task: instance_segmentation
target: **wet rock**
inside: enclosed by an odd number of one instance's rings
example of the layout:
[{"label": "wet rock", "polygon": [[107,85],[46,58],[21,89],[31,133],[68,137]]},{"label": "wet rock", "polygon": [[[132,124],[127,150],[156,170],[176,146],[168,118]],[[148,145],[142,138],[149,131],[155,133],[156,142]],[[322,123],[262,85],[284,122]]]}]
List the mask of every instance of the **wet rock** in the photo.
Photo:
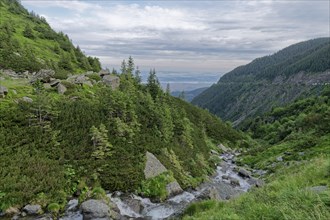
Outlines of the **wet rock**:
[{"label": "wet rock", "polygon": [[64,85],[60,83],[60,84],[57,85],[57,90],[59,94],[64,94],[67,90],[67,89]]},{"label": "wet rock", "polygon": [[81,204],[81,208],[83,215],[83,219],[86,220],[97,220],[95,219],[102,220],[110,220],[110,210],[109,206],[104,203],[103,201],[91,199],[86,201]]},{"label": "wet rock", "polygon": [[144,208],[141,201],[137,199],[132,198],[134,199],[129,199],[125,201],[128,206],[135,212],[137,213],[141,213],[141,212],[143,209]]},{"label": "wet rock", "polygon": [[183,192],[182,188],[181,187],[177,181],[174,181],[172,182],[168,184],[167,183],[166,190],[167,192],[169,197],[170,197],[174,196]]},{"label": "wet rock", "polygon": [[34,215],[41,214],[42,212],[41,206],[37,204],[38,205],[26,205],[23,209],[24,213],[25,212],[29,215]]},{"label": "wet rock", "polygon": [[240,168],[238,171],[238,174],[243,177],[247,178],[251,176],[251,173],[245,169],[244,168]]},{"label": "wet rock", "polygon": [[222,179],[227,180],[229,180],[229,176],[228,175],[224,175],[223,174]]},{"label": "wet rock", "polygon": [[229,177],[230,184],[236,187],[236,186],[240,186],[240,183],[238,179],[231,177]]},{"label": "wet rock", "polygon": [[148,152],[147,151],[146,156],[147,159],[144,171],[145,178],[147,179],[152,178],[159,175],[160,174],[167,171],[167,170],[164,166],[152,153]]}]

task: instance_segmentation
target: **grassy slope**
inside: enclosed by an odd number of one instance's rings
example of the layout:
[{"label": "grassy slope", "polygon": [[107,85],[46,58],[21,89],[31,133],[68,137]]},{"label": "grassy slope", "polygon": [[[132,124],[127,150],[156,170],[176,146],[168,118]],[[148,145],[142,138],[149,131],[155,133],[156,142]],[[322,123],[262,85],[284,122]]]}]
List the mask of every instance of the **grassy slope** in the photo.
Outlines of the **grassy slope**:
[{"label": "grassy slope", "polygon": [[[248,122],[241,126],[255,138],[259,138],[259,145],[249,148],[237,163],[245,164],[258,169],[264,169],[268,171],[266,179],[267,185],[260,189],[255,189],[239,198],[226,203],[210,201],[194,204],[187,210],[187,214],[193,216],[184,219],[279,219],[330,219],[330,147],[329,118],[330,107],[329,92],[324,91],[322,96],[299,100],[286,107],[274,109],[271,113]],[[329,188],[320,194],[311,191],[307,188],[321,185]],[[282,157],[283,161],[278,161],[277,157]]]}]

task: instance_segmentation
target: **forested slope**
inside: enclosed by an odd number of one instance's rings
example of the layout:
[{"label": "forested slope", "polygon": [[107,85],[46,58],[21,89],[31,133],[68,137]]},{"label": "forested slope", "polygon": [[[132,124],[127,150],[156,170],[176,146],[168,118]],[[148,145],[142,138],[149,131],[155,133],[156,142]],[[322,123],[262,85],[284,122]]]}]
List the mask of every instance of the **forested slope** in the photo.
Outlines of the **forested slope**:
[{"label": "forested slope", "polygon": [[271,110],[274,107],[285,105],[301,97],[306,97],[312,94],[318,94],[326,84],[330,82],[330,45],[329,38],[320,38],[299,43],[288,47],[270,56],[259,58],[244,66],[241,66],[222,76],[218,83],[212,86],[194,99],[192,103],[208,110],[226,120],[230,120],[236,125],[243,121],[247,118],[256,116]]}]

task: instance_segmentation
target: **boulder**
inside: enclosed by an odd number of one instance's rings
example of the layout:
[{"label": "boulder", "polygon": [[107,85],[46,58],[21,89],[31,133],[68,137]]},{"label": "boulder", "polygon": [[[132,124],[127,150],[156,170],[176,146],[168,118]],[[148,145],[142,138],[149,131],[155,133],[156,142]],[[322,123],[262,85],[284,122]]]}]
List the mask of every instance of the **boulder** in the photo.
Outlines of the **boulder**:
[{"label": "boulder", "polygon": [[146,154],[146,159],[147,159],[144,171],[145,178],[147,179],[152,178],[159,175],[160,174],[167,171],[167,170],[164,166],[152,153],[148,152]]},{"label": "boulder", "polygon": [[51,83],[44,83],[43,85],[45,89],[49,89],[53,87],[49,84]]},{"label": "boulder", "polygon": [[23,209],[24,212],[26,212],[26,214],[31,215],[37,215],[42,213],[42,211],[41,206],[37,204],[38,205],[32,205],[28,204],[30,205],[26,205]]},{"label": "boulder", "polygon": [[8,89],[5,87],[0,85],[0,98],[4,98],[8,93]]},{"label": "boulder", "polygon": [[252,177],[250,177],[247,181],[251,186],[260,187],[261,187],[265,184],[263,180]]},{"label": "boulder", "polygon": [[4,215],[11,216],[20,214],[20,210],[16,207],[10,207],[6,209],[4,213],[6,214]]},{"label": "boulder", "polygon": [[21,98],[21,100],[25,102],[32,103],[33,101],[33,99],[29,97],[25,97],[27,96]]},{"label": "boulder", "polygon": [[141,212],[143,209],[144,208],[141,201],[137,199],[131,198],[127,198],[129,199],[125,199],[125,202],[131,209],[132,210],[136,213],[141,213]]},{"label": "boulder", "polygon": [[91,199],[86,201],[81,204],[81,209],[83,216],[83,220],[93,220],[97,219],[101,220],[110,220],[110,210],[109,206],[102,201],[98,200]]},{"label": "boulder", "polygon": [[104,75],[102,79],[103,83],[107,85],[107,86],[111,86],[111,87],[113,90],[119,87],[120,83],[120,80],[118,76],[112,75]]},{"label": "boulder", "polygon": [[229,177],[230,184],[233,186],[240,186],[240,183],[238,179],[231,177]]},{"label": "boulder", "polygon": [[221,200],[221,197],[218,191],[215,186],[214,188],[213,186],[211,187],[210,187],[206,189],[202,192],[198,198],[198,199],[205,200],[209,199],[216,200]]},{"label": "boulder", "polygon": [[59,83],[57,86],[57,90],[59,94],[64,94],[67,90],[67,89],[63,84]]},{"label": "boulder", "polygon": [[100,76],[102,77],[106,75],[110,75],[111,74],[109,70],[105,69],[107,70],[103,70],[103,68],[99,73]]},{"label": "boulder", "polygon": [[171,197],[179,194],[183,192],[183,190],[177,181],[174,181],[172,182],[168,184],[167,183],[166,190],[167,192],[169,197]]},{"label": "boulder", "polygon": [[251,177],[251,173],[243,168],[240,168],[238,172],[239,175],[243,177],[247,178]]},{"label": "boulder", "polygon": [[219,153],[217,151],[213,150],[211,150],[211,154],[218,155]]},{"label": "boulder", "polygon": [[54,87],[58,85],[61,81],[57,79],[53,80],[48,84],[52,87]]},{"label": "boulder", "polygon": [[38,80],[39,80],[44,83],[49,83],[55,74],[55,71],[53,70],[47,69],[43,69],[41,70],[37,73],[34,76],[31,81],[32,83],[37,81]]}]

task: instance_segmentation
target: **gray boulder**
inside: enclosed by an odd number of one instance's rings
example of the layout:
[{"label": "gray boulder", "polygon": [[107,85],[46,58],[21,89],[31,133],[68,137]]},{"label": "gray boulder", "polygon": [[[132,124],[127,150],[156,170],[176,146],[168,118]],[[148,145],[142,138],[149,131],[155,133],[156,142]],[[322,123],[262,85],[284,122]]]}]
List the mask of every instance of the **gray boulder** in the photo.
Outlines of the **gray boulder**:
[{"label": "gray boulder", "polygon": [[321,193],[329,189],[328,188],[327,186],[312,186],[314,187],[310,187],[307,189],[316,193]]},{"label": "gray boulder", "polygon": [[251,173],[243,168],[240,168],[238,172],[239,175],[243,177],[247,178],[251,177]]},{"label": "gray boulder", "polygon": [[23,97],[22,96],[21,100],[28,103],[32,103],[33,101],[33,99],[29,97],[25,97],[27,96]]},{"label": "gray boulder", "polygon": [[47,69],[49,70],[45,69],[40,70],[37,74],[36,72],[35,76],[32,79],[31,81],[32,83],[38,80],[39,80],[44,83],[49,83],[55,74],[55,71],[53,70]]},{"label": "gray boulder", "polygon": [[166,190],[167,192],[169,197],[177,195],[183,192],[183,190],[177,181],[174,181],[172,182],[168,184],[167,183]]},{"label": "gray boulder", "polygon": [[164,166],[152,153],[148,152],[147,151],[146,156],[147,159],[144,171],[145,178],[147,179],[152,178],[159,175],[160,174],[167,171],[167,170]]},{"label": "gray boulder", "polygon": [[276,158],[277,161],[282,162],[283,161],[283,157],[281,156],[280,156]]},{"label": "gray boulder", "polygon": [[93,220],[97,219],[102,220],[110,220],[110,210],[109,206],[102,201],[98,200],[91,199],[86,201],[81,204],[81,209],[83,216],[83,220]]},{"label": "gray boulder", "polygon": [[103,83],[107,85],[107,86],[111,86],[111,87],[113,90],[119,87],[120,83],[120,80],[118,76],[112,75],[104,75],[102,79]]},{"label": "gray boulder", "polygon": [[53,80],[49,83],[51,87],[54,87],[58,85],[61,81],[57,79]]},{"label": "gray boulder", "polygon": [[261,187],[265,184],[263,180],[252,177],[250,177],[247,181],[251,186],[260,187]]},{"label": "gray boulder", "polygon": [[99,73],[100,76],[102,77],[106,75],[110,75],[111,74],[109,70],[105,69],[105,70],[102,69]]},{"label": "gray boulder", "polygon": [[64,94],[67,90],[67,89],[63,84],[59,83],[57,86],[57,90],[59,94]]},{"label": "gray boulder", "polygon": [[4,98],[8,93],[8,89],[5,87],[0,85],[0,98]]},{"label": "gray boulder", "polygon": [[240,183],[238,179],[231,177],[229,177],[230,184],[233,186],[240,186]]},{"label": "gray boulder", "polygon": [[26,205],[23,209],[23,211],[27,213],[29,215],[37,215],[42,213],[42,210],[40,205]]}]

